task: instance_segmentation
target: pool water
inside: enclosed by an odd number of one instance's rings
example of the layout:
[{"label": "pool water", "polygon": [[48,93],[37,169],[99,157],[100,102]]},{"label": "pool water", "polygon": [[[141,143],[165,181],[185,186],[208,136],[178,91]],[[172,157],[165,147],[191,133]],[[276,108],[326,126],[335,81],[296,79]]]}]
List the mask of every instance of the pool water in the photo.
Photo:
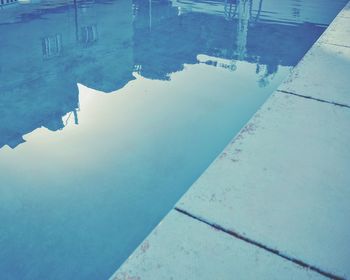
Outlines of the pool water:
[{"label": "pool water", "polygon": [[177,201],[283,80],[325,29],[347,0],[159,0],[29,1],[0,6],[0,280],[107,279],[167,213]]}]

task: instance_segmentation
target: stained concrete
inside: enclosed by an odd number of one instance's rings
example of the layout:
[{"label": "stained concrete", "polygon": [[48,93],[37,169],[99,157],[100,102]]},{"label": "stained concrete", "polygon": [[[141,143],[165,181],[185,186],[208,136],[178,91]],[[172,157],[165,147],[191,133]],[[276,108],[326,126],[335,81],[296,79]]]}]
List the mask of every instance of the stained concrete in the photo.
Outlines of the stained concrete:
[{"label": "stained concrete", "polygon": [[279,251],[286,255],[301,260],[322,270],[339,276],[350,277],[349,259],[350,227],[348,222],[350,210],[350,177],[348,172],[350,164],[350,109],[282,93],[275,93],[249,123],[191,188],[176,206],[193,215],[219,225]]},{"label": "stained concrete", "polygon": [[341,46],[350,47],[350,6],[348,3],[347,8],[348,9],[343,9],[339,16],[337,16],[330,26],[329,26],[325,32],[320,38],[318,42],[320,43],[324,43],[333,44]]},{"label": "stained concrete", "polygon": [[191,280],[195,279],[208,280],[218,279],[223,280],[230,280],[235,279],[246,280],[257,279],[261,280],[306,279],[327,279],[312,271],[306,269],[257,247],[237,239],[212,227],[173,210],[168,215],[164,220],[152,233],[126,262],[122,267],[111,279],[116,280],[141,280],[172,279]]},{"label": "stained concrete", "polygon": [[285,91],[334,103],[350,107],[350,82],[349,78],[350,72],[350,1],[333,21],[324,33],[294,69],[292,73],[279,88],[279,90]]},{"label": "stained concrete", "polygon": [[[279,90],[285,91],[334,103],[345,105],[350,107],[350,48],[329,44],[317,43],[312,48],[297,66],[293,70],[292,74],[279,88]],[[350,17],[349,20],[349,35],[348,37],[350,41]]]}]

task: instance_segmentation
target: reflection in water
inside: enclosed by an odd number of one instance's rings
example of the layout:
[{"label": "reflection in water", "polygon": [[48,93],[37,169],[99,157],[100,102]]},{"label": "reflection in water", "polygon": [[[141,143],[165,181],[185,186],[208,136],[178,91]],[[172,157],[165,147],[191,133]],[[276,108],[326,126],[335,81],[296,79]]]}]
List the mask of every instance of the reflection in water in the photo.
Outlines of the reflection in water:
[{"label": "reflection in water", "polygon": [[[52,6],[49,2],[39,5],[18,7],[9,21],[15,21],[16,23],[1,22],[0,29],[2,36],[0,47],[3,51],[0,54],[1,66],[0,103],[2,115],[0,125],[0,148],[7,144],[13,148],[24,141],[23,136],[37,128],[43,126],[51,130],[58,130],[64,127],[63,116],[70,112],[78,112],[79,104],[77,82],[107,92],[119,89],[134,78],[132,74],[133,67],[132,50],[132,18],[130,1],[111,2],[108,6],[100,5],[93,6],[87,1],[70,5]],[[98,16],[108,8],[108,17]],[[110,16],[123,10],[118,17]],[[115,25],[120,28],[115,32]],[[18,24],[18,18],[22,19]],[[50,21],[45,20],[46,16]]]},{"label": "reflection in water", "polygon": [[293,0],[163,0],[153,1],[133,0],[82,0],[57,2],[32,0],[30,4],[14,4],[0,11],[0,226],[0,279],[18,280],[59,279],[107,279],[145,237],[279,84],[323,30],[345,1]]},{"label": "reflection in water", "polygon": [[[237,59],[255,63],[259,86],[266,86],[278,70],[278,66],[294,66],[322,31],[327,21],[321,17],[322,13],[314,12],[314,18],[301,17],[302,4],[290,7],[285,3],[278,5],[275,1],[259,0],[193,1],[179,0],[147,1],[135,0],[102,2],[108,5],[93,4],[88,1],[84,1],[55,5],[45,1],[40,5],[16,7],[11,16],[1,23],[0,30],[2,37],[0,48],[7,51],[1,53],[1,74],[0,95],[2,118],[0,125],[0,148],[7,145],[13,148],[24,142],[23,136],[37,128],[43,126],[51,130],[63,129],[64,123],[62,117],[71,112],[77,112],[79,100],[76,83],[81,83],[89,87],[108,92],[115,91],[134,79],[132,72],[136,72],[147,78],[168,80],[171,73],[183,70],[184,64],[194,64],[199,62],[234,70]],[[273,3],[280,7],[287,7],[285,11],[273,11],[264,10],[264,4],[270,7]],[[226,59],[228,64],[217,62],[221,59]],[[201,60],[198,55],[208,56],[205,60]],[[109,16],[98,17],[101,12]],[[44,17],[51,19],[43,24]],[[285,1],[291,6],[294,1]]]}]

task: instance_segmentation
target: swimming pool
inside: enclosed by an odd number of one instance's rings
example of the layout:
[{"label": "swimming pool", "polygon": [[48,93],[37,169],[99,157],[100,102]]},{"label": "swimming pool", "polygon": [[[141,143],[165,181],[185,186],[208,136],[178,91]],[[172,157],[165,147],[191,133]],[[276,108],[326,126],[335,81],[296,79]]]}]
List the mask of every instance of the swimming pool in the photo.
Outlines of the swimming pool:
[{"label": "swimming pool", "polygon": [[5,5],[0,12],[0,279],[107,279],[154,227],[275,89],[315,41],[346,1],[293,0],[179,1],[106,0],[102,1],[38,1]]}]

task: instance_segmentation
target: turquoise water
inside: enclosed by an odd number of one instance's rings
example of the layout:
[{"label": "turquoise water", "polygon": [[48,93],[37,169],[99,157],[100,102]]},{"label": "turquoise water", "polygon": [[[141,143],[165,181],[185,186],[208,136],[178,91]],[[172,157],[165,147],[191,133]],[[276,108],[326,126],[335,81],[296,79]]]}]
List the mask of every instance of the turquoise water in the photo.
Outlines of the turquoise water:
[{"label": "turquoise water", "polygon": [[102,1],[29,1],[2,6],[0,12],[0,279],[46,279],[107,279],[147,235],[277,87],[324,30],[346,1],[296,0],[176,1],[106,0]]}]

